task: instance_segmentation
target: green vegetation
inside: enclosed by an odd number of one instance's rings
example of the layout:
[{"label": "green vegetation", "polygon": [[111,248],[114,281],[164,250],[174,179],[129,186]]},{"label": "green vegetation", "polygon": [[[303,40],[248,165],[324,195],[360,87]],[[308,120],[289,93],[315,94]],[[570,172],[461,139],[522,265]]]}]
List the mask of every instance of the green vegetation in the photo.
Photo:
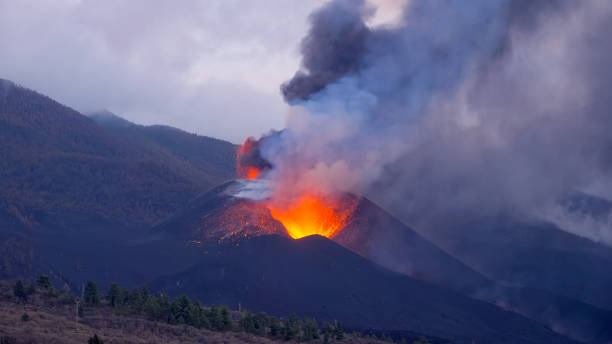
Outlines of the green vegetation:
[{"label": "green vegetation", "polygon": [[[0,99],[0,206],[0,212],[18,227],[32,228],[55,224],[55,220],[44,219],[37,214],[41,210],[51,210],[60,214],[85,214],[134,223],[154,223],[173,213],[195,195],[235,176],[235,146],[228,142],[187,133],[174,128],[158,126],[145,127],[131,124],[127,126],[114,126],[113,121],[97,123],[79,113],[36,92],[5,82],[4,94]],[[0,256],[0,273],[2,261],[6,258]]]},{"label": "green vegetation", "polygon": [[100,295],[96,283],[92,281],[87,281],[86,287],[85,287],[84,291],[84,295],[83,297],[86,304],[94,305],[98,305],[100,302]]},{"label": "green vegetation", "polygon": [[88,344],[101,344],[105,343],[96,335],[98,334],[93,334],[95,335],[88,340]]},{"label": "green vegetation", "polygon": [[[152,295],[147,288],[129,290],[121,288],[114,283],[109,286],[105,299],[108,305],[119,311],[145,314],[149,320],[167,323],[173,325],[186,325],[218,332],[234,331],[243,332],[272,339],[305,341],[309,341],[321,338],[327,338],[327,342],[344,339],[344,333],[340,323],[336,322],[332,324],[327,323],[320,329],[316,320],[307,318],[301,319],[294,314],[285,319],[280,319],[262,312],[255,314],[250,311],[231,311],[225,306],[215,306],[205,307],[199,302],[194,302],[184,295],[172,299],[161,293]],[[93,286],[85,291],[85,295],[88,295],[88,290],[94,290]],[[88,301],[86,296],[86,303],[94,304]]]},{"label": "green vegetation", "polygon": [[[381,342],[375,336],[363,336],[359,333],[347,334],[339,322],[325,322],[321,324],[313,318],[301,318],[294,314],[286,318],[275,317],[262,312],[257,313],[247,310],[232,311],[226,306],[212,305],[208,307],[203,305],[198,301],[194,302],[187,296],[170,297],[162,293],[153,294],[146,288],[124,289],[114,282],[109,286],[103,298],[95,281],[87,281],[84,287],[82,299],[77,308],[79,322],[88,323],[88,317],[93,316],[91,321],[95,323],[95,318],[104,313],[129,318],[138,318],[166,326],[180,326],[185,329],[191,328],[195,331],[210,331],[214,333],[230,333],[247,335],[267,341],[280,342],[286,341],[297,342],[332,343],[332,342],[365,343]],[[66,314],[71,314],[74,322],[74,312],[78,299],[73,295],[58,291],[53,287],[49,276],[42,275],[37,278],[35,283],[38,287],[38,294],[33,284],[16,281],[12,286],[14,300],[26,306],[35,300],[55,300],[64,306],[72,305]],[[90,331],[87,343],[103,343],[103,339]],[[23,312],[20,319],[24,322],[30,322],[33,316]],[[418,344],[428,343],[427,339],[423,338],[413,343]],[[382,342],[392,342],[391,338],[384,336]],[[35,294],[39,296],[30,297]]]},{"label": "green vegetation", "polygon": [[15,297],[21,302],[25,303],[28,301],[28,297],[33,294],[35,293],[35,288],[33,285],[29,284],[30,285],[26,285],[21,281],[16,281],[18,282],[14,285],[13,292]]}]

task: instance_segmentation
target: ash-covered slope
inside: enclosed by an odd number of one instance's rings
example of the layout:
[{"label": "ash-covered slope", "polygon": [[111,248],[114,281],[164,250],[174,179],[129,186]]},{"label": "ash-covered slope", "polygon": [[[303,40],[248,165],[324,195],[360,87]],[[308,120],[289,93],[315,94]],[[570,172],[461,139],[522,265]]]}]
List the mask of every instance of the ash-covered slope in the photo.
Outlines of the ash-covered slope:
[{"label": "ash-covered slope", "polygon": [[175,295],[186,294],[200,299],[208,303],[223,303],[235,306],[239,304],[250,309],[266,311],[278,315],[287,315],[292,312],[328,320],[340,320],[346,327],[409,331],[450,339],[455,343],[470,343],[474,340],[479,343],[568,343],[572,342],[537,323],[484,302],[474,300],[439,287],[385,269],[355,254],[326,238],[315,236],[294,240],[274,235],[253,238],[243,242],[239,246],[229,245],[221,246],[203,243],[202,249],[208,251],[195,266],[181,273],[159,279],[154,284],[156,289],[162,288]]},{"label": "ash-covered slope", "polygon": [[174,239],[202,242],[216,242],[239,241],[260,235],[275,234],[288,237],[287,232],[281,223],[272,218],[270,212],[264,205],[243,197],[235,197],[238,192],[249,192],[247,184],[256,185],[256,182],[240,180],[235,180],[220,185],[191,200],[187,205],[165,220],[153,227],[152,232],[158,234],[167,236]]},{"label": "ash-covered slope", "polygon": [[[552,327],[561,332],[581,340],[602,343],[612,340],[612,332],[606,329],[612,328],[612,314],[589,304],[535,287],[529,288],[515,288],[506,286],[484,276],[468,267],[430,242],[379,207],[365,198],[361,197],[345,228],[332,239],[346,248],[386,268],[457,291],[465,295],[499,305]],[[170,238],[188,241],[207,242],[240,241],[244,239],[266,234],[288,235],[282,225],[272,218],[269,211],[264,205],[243,197],[254,199],[266,197],[258,182],[239,180],[224,184],[194,199],[185,208],[154,228],[154,232],[162,233]]]},{"label": "ash-covered slope", "polygon": [[[359,198],[357,206],[346,227],[332,239],[350,250],[393,270],[459,290],[467,289],[471,290],[488,285],[490,281],[444,252],[417,233],[397,220],[365,198]],[[241,238],[269,234],[288,236],[283,226],[271,216],[270,212],[263,204],[256,202],[257,197],[265,197],[265,191],[258,190],[260,181],[239,180],[226,183],[209,191],[194,199],[185,207],[155,227],[152,231],[187,240],[204,241],[213,241],[227,239],[237,240]],[[356,198],[353,194],[345,197]]]},{"label": "ash-covered slope", "polygon": [[579,300],[612,311],[612,249],[606,246],[561,230],[554,224],[542,221],[505,216],[495,218],[477,219],[440,226],[427,233],[430,238],[460,259],[484,274],[509,285],[522,286],[545,290]]}]

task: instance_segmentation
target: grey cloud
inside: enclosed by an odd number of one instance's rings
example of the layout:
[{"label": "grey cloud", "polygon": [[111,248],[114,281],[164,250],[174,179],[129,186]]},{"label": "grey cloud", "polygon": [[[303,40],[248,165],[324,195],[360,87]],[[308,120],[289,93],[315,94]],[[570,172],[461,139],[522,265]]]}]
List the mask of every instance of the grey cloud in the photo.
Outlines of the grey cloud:
[{"label": "grey cloud", "polygon": [[3,48],[3,57],[0,61],[0,76],[41,92],[83,112],[106,108],[139,123],[170,124],[192,132],[224,138],[239,142],[249,135],[257,135],[274,127],[283,127],[286,108],[278,91],[278,83],[297,66],[297,46],[306,24],[306,17],[322,0],[301,1],[297,3],[275,0],[245,1],[201,1],[191,0],[178,2],[158,1],[61,1],[47,2],[27,1],[0,1],[0,43]]}]

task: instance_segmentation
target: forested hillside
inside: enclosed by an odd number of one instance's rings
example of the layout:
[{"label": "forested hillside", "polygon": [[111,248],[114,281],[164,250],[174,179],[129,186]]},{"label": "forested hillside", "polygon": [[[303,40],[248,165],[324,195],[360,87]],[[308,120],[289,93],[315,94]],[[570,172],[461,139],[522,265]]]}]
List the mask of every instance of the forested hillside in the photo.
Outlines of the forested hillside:
[{"label": "forested hillside", "polygon": [[143,133],[150,141],[138,144],[133,140],[102,127],[89,118],[36,92],[18,86],[3,79],[0,83],[0,229],[48,227],[59,226],[58,222],[67,221],[69,226],[86,225],[93,216],[134,223],[151,224],[166,217],[192,197],[225,180],[233,178],[234,144],[189,134],[167,127],[151,128]]},{"label": "forested hillside", "polygon": [[[255,314],[247,310],[231,310],[224,306],[207,306],[183,296],[172,299],[163,294],[150,292],[145,288],[124,289],[113,283],[104,294],[94,281],[90,281],[85,285],[82,299],[54,288],[47,275],[42,275],[31,283],[0,281],[0,344],[41,343],[108,343],[288,343],[302,342],[321,343],[383,343],[393,341],[385,334],[380,341],[373,334],[345,333],[340,323],[319,323],[314,319],[296,317],[279,318],[262,313]],[[403,337],[401,343],[425,344],[430,342],[424,337],[412,339]]]}]

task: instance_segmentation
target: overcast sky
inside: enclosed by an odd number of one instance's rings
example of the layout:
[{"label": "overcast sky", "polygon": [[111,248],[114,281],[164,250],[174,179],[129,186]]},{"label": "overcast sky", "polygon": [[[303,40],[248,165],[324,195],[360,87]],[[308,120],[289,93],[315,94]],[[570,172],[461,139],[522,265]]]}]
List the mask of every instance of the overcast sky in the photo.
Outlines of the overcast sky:
[{"label": "overcast sky", "polygon": [[258,136],[270,129],[283,127],[286,107],[279,93],[279,84],[290,78],[299,66],[299,41],[306,33],[308,14],[326,0],[183,0],[179,1],[145,0],[38,0],[0,0],[0,44],[2,51],[0,62],[0,76],[42,93],[84,113],[106,108],[130,120],[142,124],[168,124],[192,132],[240,142],[248,135]]}]

